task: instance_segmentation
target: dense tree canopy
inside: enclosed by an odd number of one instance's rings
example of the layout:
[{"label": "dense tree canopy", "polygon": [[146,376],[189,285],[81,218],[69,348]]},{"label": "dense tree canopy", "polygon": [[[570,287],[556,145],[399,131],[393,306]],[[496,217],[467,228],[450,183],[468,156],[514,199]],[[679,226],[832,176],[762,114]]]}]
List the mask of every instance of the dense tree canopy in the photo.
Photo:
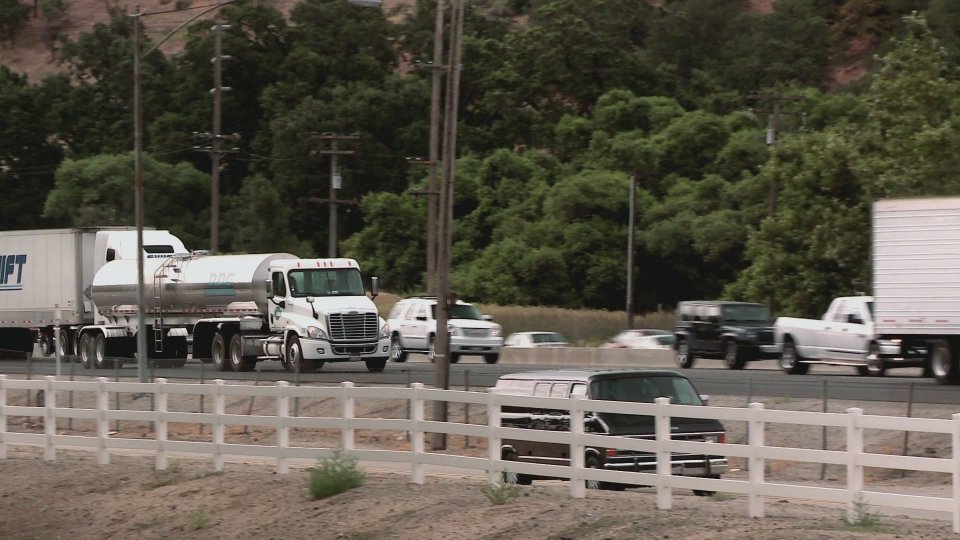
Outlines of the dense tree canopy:
[{"label": "dense tree canopy", "polygon": [[[625,303],[631,178],[636,178],[635,303],[642,311],[696,297],[770,301],[781,314],[818,315],[832,295],[870,291],[869,216],[871,202],[882,197],[958,193],[960,97],[957,31],[960,14],[952,2],[937,0],[776,0],[770,13],[750,10],[751,2],[563,0],[511,2],[470,1],[465,24],[454,202],[452,285],[459,295],[484,302],[620,309]],[[237,2],[220,10],[217,19],[231,26],[223,34],[225,96],[222,105],[222,132],[232,134],[222,161],[221,251],[287,251],[308,257],[326,252],[332,146],[323,134],[357,135],[340,149],[340,252],[358,259],[367,274],[380,276],[385,288],[402,293],[425,292],[426,206],[427,168],[409,159],[428,155],[431,70],[411,67],[432,58],[435,2],[418,2],[398,14],[359,8],[343,0],[304,0],[285,15],[264,4]],[[131,17],[113,10],[109,21],[61,39],[55,50],[65,70],[33,84],[0,66],[0,185],[12,210],[0,214],[5,229],[133,223]],[[213,34],[207,21],[193,24],[182,35],[183,51],[172,58],[156,52],[142,58],[147,225],[174,230],[192,248],[208,248],[211,159],[193,133],[211,131]],[[850,43],[877,47],[870,76],[848,88],[836,85],[833,70],[850,62],[843,54]],[[768,130],[776,126],[776,144],[768,145]]]}]

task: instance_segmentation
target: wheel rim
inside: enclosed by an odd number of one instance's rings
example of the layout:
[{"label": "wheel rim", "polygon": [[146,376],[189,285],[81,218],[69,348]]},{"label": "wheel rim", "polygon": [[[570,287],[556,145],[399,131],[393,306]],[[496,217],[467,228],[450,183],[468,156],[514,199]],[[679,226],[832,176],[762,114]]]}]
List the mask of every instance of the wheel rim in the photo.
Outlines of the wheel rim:
[{"label": "wheel rim", "polygon": [[736,354],[737,352],[735,343],[728,343],[726,347],[725,359],[728,366],[733,366],[736,362]]},{"label": "wheel rim", "polygon": [[299,343],[296,341],[292,341],[288,348],[288,362],[294,369],[294,371],[299,371],[301,368],[301,357]]},{"label": "wheel rim", "polygon": [[[596,490],[600,490],[600,482],[596,480],[586,480],[585,484],[587,489]],[[591,460],[591,461],[587,463],[586,468],[591,469],[599,469],[599,468],[596,462]]]},{"label": "wheel rim", "polygon": [[242,345],[240,340],[233,340],[232,338],[230,346],[230,360],[235,370],[239,371],[239,369],[242,365]]},{"label": "wheel rim", "polygon": [[949,372],[949,362],[942,348],[938,347],[935,347],[931,356],[931,368],[936,377],[941,378],[946,377]]},{"label": "wheel rim", "polygon": [[57,345],[59,349],[59,356],[66,356],[67,352],[67,336],[65,335],[65,331],[61,329],[58,340],[57,341]]},{"label": "wheel rim", "polygon": [[795,366],[796,362],[796,357],[794,347],[792,343],[785,343],[781,357],[780,363],[782,368],[787,369],[791,369]]},{"label": "wheel rim", "polygon": [[391,341],[392,351],[391,353],[394,360],[398,360],[402,355],[402,348],[400,342],[399,336],[394,335]]},{"label": "wheel rim", "polygon": [[435,341],[434,339],[431,339],[429,344],[428,353],[428,357],[431,362],[435,361],[436,352]]},{"label": "wheel rim", "polygon": [[84,334],[80,340],[80,348],[79,352],[83,366],[88,367],[92,366],[91,360],[90,341],[89,334]]},{"label": "wheel rim", "polygon": [[683,366],[687,363],[688,353],[689,355],[688,346],[683,340],[677,345],[676,361],[678,365]]},{"label": "wheel rim", "polygon": [[98,334],[94,339],[93,345],[94,347],[94,356],[97,367],[103,367],[105,360],[105,339],[102,335]]},{"label": "wheel rim", "polygon": [[211,357],[212,355],[213,363],[218,367],[224,364],[225,357],[224,344],[221,336],[218,334],[214,340],[212,346]]},{"label": "wheel rim", "polygon": [[866,362],[868,371],[875,375],[883,372],[882,360],[879,357],[879,352],[877,346],[871,346],[868,351]]}]

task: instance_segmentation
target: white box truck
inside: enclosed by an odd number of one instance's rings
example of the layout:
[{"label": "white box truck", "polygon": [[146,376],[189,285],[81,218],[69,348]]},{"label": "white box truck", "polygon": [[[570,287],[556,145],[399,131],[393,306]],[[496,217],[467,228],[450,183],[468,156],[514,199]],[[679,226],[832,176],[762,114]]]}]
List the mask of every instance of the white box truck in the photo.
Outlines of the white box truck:
[{"label": "white box truck", "polygon": [[[61,354],[78,356],[85,367],[106,368],[136,355],[136,337],[141,315],[147,328],[147,357],[156,364],[182,366],[188,357],[188,340],[192,340],[194,358],[209,359],[218,370],[251,371],[260,360],[278,360],[291,372],[316,370],[326,362],[364,361],[370,372],[382,372],[390,353],[390,330],[365,290],[358,265],[353,259],[302,259],[287,253],[236,255],[210,255],[206,252],[188,252],[181,241],[167,231],[144,230],[144,305],[142,314],[137,297],[138,271],[136,231],[128,228],[93,228],[0,232],[0,349],[30,353],[36,340],[52,345],[56,333]],[[377,278],[371,278],[373,296],[377,294]]]},{"label": "white box truck", "polygon": [[904,358],[926,357],[928,369],[940,384],[957,384],[960,380],[960,197],[928,197],[880,200],[874,203],[872,220],[873,282],[876,339],[883,349],[897,349]]}]

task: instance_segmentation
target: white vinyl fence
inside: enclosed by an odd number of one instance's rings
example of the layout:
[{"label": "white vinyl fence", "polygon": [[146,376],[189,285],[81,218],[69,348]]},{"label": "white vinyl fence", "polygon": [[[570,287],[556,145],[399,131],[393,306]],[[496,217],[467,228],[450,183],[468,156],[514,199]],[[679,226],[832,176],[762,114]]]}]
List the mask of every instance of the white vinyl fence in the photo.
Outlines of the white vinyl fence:
[{"label": "white vinyl fence", "polygon": [[[953,414],[951,420],[864,415],[862,409],[850,408],[845,414],[770,410],[755,402],[744,408],[672,405],[665,397],[653,404],[501,395],[497,393],[428,389],[418,382],[406,387],[358,387],[347,381],[338,386],[292,386],[283,380],[271,386],[228,384],[216,379],[209,384],[173,383],[161,378],[152,383],[114,382],[104,378],[88,381],[65,381],[49,376],[42,380],[10,379],[0,374],[0,459],[7,459],[7,448],[13,445],[39,445],[45,448],[45,460],[55,461],[58,448],[86,448],[96,452],[98,464],[108,465],[112,449],[153,452],[157,470],[167,469],[170,452],[210,457],[217,472],[223,469],[225,457],[263,457],[275,459],[277,473],[288,473],[290,459],[321,459],[341,449],[362,462],[388,462],[409,464],[412,483],[424,484],[426,465],[485,472],[491,484],[500,482],[504,472],[571,479],[571,497],[586,496],[585,480],[615,482],[655,487],[658,509],[671,509],[674,488],[723,492],[746,495],[750,517],[764,517],[764,500],[769,497],[846,503],[852,519],[863,504],[949,513],[952,517],[954,532],[960,532],[960,414]],[[656,453],[657,473],[627,472],[584,468],[585,446],[609,446],[609,436],[583,432],[585,411],[654,416],[656,439],[618,438],[617,448]],[[952,439],[951,456],[939,458],[869,453],[864,451],[864,429],[946,434]],[[952,476],[952,497],[941,497],[864,490],[864,467],[943,473]],[[798,426],[823,426],[846,429],[845,451],[769,446],[764,443],[765,425],[774,423]],[[770,482],[765,479],[765,459],[846,466],[846,486],[832,487]],[[671,451],[744,458],[750,476],[744,480],[687,477],[671,475]],[[745,422],[751,435],[743,444],[671,440],[670,416]],[[570,444],[571,467],[500,460],[502,438]],[[570,410],[570,432],[500,427],[503,406]],[[427,432],[487,439],[487,456],[477,457],[428,452],[423,441]],[[430,421],[425,418],[426,403],[435,401],[486,406],[487,424]],[[354,445],[356,430],[386,430],[409,434],[409,448],[403,450],[359,449]],[[409,418],[359,418],[354,415],[356,399],[394,399],[408,402]],[[338,448],[291,446],[290,431],[296,429],[339,429],[340,439]],[[335,417],[292,416],[292,399],[338,399],[340,415]],[[275,432],[274,444],[237,444],[224,441],[227,426],[253,426]],[[274,415],[226,414],[227,397],[267,399],[275,403]],[[110,421],[152,422],[154,438],[120,438],[110,433]],[[205,396],[212,400],[212,412],[179,412],[167,410],[170,396]],[[208,441],[169,440],[167,427],[172,423],[202,424],[209,427]],[[151,410],[111,409],[111,394],[126,393],[153,396]],[[96,422],[95,436],[57,433],[64,418]],[[12,417],[42,417],[43,433],[10,432],[8,419]],[[66,392],[84,392],[94,396],[92,409],[63,407],[58,397]],[[10,390],[43,391],[43,403],[34,405],[8,405]]]}]

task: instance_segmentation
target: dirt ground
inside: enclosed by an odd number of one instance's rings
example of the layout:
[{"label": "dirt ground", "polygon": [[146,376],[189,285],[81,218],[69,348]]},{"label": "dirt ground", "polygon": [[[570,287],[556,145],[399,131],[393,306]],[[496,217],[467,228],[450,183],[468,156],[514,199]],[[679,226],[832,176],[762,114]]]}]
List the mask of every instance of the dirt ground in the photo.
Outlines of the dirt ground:
[{"label": "dirt ground", "polygon": [[[553,539],[627,539],[638,538],[741,539],[956,538],[948,521],[891,515],[866,508],[859,527],[844,522],[843,506],[781,498],[767,498],[765,519],[748,518],[746,497],[724,493],[700,498],[685,490],[675,490],[672,510],[657,510],[654,489],[638,488],[623,492],[589,491],[586,499],[571,499],[567,482],[535,482],[533,486],[516,486],[516,496],[496,505],[479,476],[430,474],[425,485],[410,484],[410,473],[368,469],[365,486],[324,500],[309,501],[307,465],[294,467],[289,475],[276,475],[271,464],[228,461],[223,473],[214,473],[211,461],[172,457],[168,471],[155,471],[153,460],[113,451],[110,465],[98,466],[93,453],[58,451],[56,462],[44,462],[41,449],[10,445],[5,460],[0,460],[0,539],[214,538],[299,539],[487,539],[510,538]],[[867,489],[922,491],[943,496],[950,492],[950,475],[867,469]],[[845,470],[841,467],[768,461],[767,481],[843,485]],[[768,445],[819,448],[824,445],[822,428],[770,426],[765,436]],[[913,435],[906,446],[909,455],[948,456],[951,449],[947,437]],[[357,431],[356,447],[401,449],[410,445],[402,433]],[[357,400],[357,416],[405,417],[405,403],[387,400]],[[903,432],[866,432],[866,451],[902,454]],[[291,433],[291,444],[336,448],[338,430],[300,430]],[[273,433],[235,426],[228,429],[227,442],[273,444]],[[229,414],[271,414],[273,403],[237,399],[226,406]],[[484,440],[450,437],[448,453],[485,455]],[[305,416],[337,415],[336,399],[300,402],[299,413]],[[767,408],[819,411],[823,404],[815,400],[768,399]],[[210,432],[195,425],[171,425],[170,439],[209,440]],[[151,437],[149,425],[121,421],[114,437]],[[861,403],[867,414],[904,415],[904,404]],[[39,419],[7,417],[10,431],[43,432]],[[449,416],[456,421],[484,422],[484,411],[476,406],[469,412],[453,406]],[[916,405],[913,416],[949,418],[951,407]],[[93,426],[80,421],[58,424],[58,433],[89,433]],[[122,396],[120,408],[144,408],[150,404],[141,396]],[[744,442],[746,435],[743,426],[728,422],[728,442]],[[205,408],[183,396],[170,410],[197,411]],[[826,448],[843,448],[842,433],[827,431]],[[713,405],[743,407],[743,398],[714,397]],[[742,463],[733,460],[727,478],[746,478]],[[22,404],[37,397],[8,391],[9,404]],[[837,400],[829,402],[829,412],[841,412],[854,404]],[[85,406],[85,397],[77,395],[76,406]]]}]

